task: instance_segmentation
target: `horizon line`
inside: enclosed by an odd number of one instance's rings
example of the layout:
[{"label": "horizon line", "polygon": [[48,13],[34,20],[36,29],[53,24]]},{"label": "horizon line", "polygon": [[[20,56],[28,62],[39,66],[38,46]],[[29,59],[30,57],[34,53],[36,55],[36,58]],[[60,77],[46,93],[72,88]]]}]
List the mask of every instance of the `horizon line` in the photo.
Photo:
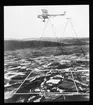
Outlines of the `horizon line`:
[{"label": "horizon line", "polygon": [[[4,40],[27,40],[36,39],[40,39],[42,38],[40,37],[32,37],[30,38],[20,38],[22,39],[18,38],[4,38]],[[60,39],[65,38],[75,38],[73,39],[82,38],[90,38],[88,37],[44,37],[41,39],[45,38],[45,39],[48,38],[54,38],[52,39],[56,38],[54,39],[58,38],[62,38]]]}]

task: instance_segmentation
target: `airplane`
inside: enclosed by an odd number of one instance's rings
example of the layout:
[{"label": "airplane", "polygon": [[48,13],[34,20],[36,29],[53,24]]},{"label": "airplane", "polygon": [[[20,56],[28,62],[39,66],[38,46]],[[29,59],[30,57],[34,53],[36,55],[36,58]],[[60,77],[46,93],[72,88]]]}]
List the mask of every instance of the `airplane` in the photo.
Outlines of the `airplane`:
[{"label": "airplane", "polygon": [[46,9],[41,9],[42,11],[42,15],[38,15],[38,19],[39,18],[43,19],[43,22],[46,22],[44,21],[50,17],[59,16],[64,16],[66,13],[66,11],[64,11],[64,14],[48,14],[48,10]]}]

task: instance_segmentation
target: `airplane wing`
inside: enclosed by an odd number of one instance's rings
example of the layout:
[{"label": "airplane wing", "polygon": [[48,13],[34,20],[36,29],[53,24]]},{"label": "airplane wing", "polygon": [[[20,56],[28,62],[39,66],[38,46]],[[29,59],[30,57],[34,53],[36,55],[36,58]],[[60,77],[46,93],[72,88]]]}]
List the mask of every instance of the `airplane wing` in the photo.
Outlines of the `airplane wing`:
[{"label": "airplane wing", "polygon": [[42,15],[38,15],[37,17],[42,19]]}]

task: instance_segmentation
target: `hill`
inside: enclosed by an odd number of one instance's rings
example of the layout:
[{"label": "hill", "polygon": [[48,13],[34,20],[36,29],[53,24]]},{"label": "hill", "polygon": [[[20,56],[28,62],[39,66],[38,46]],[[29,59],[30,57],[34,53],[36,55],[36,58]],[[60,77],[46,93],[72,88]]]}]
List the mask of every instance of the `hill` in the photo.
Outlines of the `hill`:
[{"label": "hill", "polygon": [[64,46],[79,45],[85,45],[89,44],[89,39],[87,38],[88,39],[84,38],[78,39],[79,40],[75,39],[71,38],[72,39],[59,39],[58,42],[51,38],[50,39],[48,42],[48,38],[46,39],[42,39],[40,42],[39,39],[35,40],[4,40],[4,51],[11,50],[21,49],[30,48],[46,47],[48,47],[60,46]]}]

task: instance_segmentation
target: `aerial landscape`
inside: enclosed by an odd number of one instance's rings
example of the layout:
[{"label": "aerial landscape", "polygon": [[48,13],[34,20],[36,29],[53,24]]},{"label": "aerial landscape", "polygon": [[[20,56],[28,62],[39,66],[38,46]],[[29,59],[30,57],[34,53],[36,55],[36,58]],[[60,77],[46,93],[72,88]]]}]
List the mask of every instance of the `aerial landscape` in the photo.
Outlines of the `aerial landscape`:
[{"label": "aerial landscape", "polygon": [[[66,45],[61,43],[61,48],[58,44],[60,43],[51,42],[51,43],[44,41],[40,42],[40,45],[42,45],[42,47],[37,43],[38,48],[35,45],[36,45],[36,41],[30,41],[30,43],[28,47],[32,45],[33,42],[33,46],[33,47],[27,48],[24,46],[26,48],[12,49],[13,48],[17,48],[17,44],[13,44],[13,41],[5,41],[4,48],[6,48],[4,54],[4,85],[5,89],[4,92],[5,98],[5,102],[32,102],[57,101],[65,101],[67,100],[72,101],[76,101],[77,99],[80,101],[89,100],[89,39],[87,38],[81,38],[80,41],[81,45],[77,45],[77,40],[73,39],[63,39],[69,44],[66,44]],[[23,40],[21,44],[17,42],[18,46],[22,46],[23,44],[24,43],[28,43]],[[20,86],[20,84],[24,81],[23,84],[17,92],[15,94],[16,89]],[[83,48],[84,54],[82,52],[81,48]],[[80,94],[77,95],[77,90]],[[50,47],[45,46],[48,44]],[[71,73],[74,73],[72,77]],[[75,84],[76,83],[77,88],[76,89]],[[68,95],[64,95],[66,94],[66,91]],[[62,96],[61,92],[62,93],[64,94]],[[25,82],[24,78],[25,79],[26,78]],[[74,75],[74,80],[73,79]],[[72,96],[71,94],[72,91]],[[34,93],[32,94],[29,93]]]},{"label": "aerial landscape", "polygon": [[[20,103],[43,102],[73,102],[89,101],[90,99],[90,63],[89,58],[90,60],[89,37],[89,5],[73,5],[49,6],[5,6],[4,9],[4,103]],[[41,10],[41,15],[40,13]]]}]

